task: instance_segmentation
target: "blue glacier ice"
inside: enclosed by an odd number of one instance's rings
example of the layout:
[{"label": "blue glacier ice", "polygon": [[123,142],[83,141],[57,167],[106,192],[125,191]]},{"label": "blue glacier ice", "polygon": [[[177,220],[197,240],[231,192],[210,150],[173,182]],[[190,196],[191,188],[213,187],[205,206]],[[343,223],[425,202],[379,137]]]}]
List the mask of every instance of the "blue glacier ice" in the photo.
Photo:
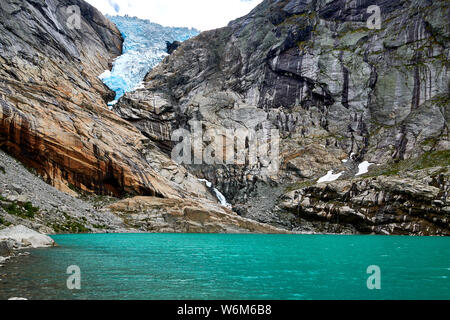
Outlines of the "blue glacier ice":
[{"label": "blue glacier ice", "polygon": [[108,70],[99,76],[106,85],[112,90],[116,92],[115,100],[109,104],[114,103],[127,92],[130,92],[139,87],[146,74],[166,57],[166,41],[184,41],[199,34],[198,30],[191,28],[167,27],[145,20],[134,17],[126,16],[108,16],[107,17],[116,24],[124,39],[123,54],[115,60],[111,71]]}]

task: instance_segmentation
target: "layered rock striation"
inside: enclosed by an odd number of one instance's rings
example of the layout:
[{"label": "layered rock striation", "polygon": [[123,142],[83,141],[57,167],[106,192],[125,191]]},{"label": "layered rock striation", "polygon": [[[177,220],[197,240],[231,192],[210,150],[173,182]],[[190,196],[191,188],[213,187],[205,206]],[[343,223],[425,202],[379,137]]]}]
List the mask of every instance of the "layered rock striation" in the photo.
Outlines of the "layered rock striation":
[{"label": "layered rock striation", "polygon": [[[303,232],[369,233],[390,234],[448,235],[450,230],[448,205],[449,157],[448,109],[449,103],[449,5],[447,1],[385,0],[266,0],[246,16],[231,22],[227,27],[206,32],[183,43],[145,78],[144,88],[125,94],[110,112],[106,103],[115,96],[98,78],[122,51],[122,38],[117,28],[94,8],[81,0],[4,0],[0,5],[0,147],[37,172],[46,182],[68,193],[95,193],[119,197],[142,196],[121,201],[103,210],[118,229],[164,232],[281,232],[279,228]],[[244,163],[208,164],[202,159],[181,165],[173,160],[173,133],[180,129],[192,131],[199,122],[203,132],[213,129],[220,133],[217,139],[201,141],[200,146],[244,153]],[[235,133],[259,131],[272,147],[276,139],[280,151],[275,157],[250,159],[251,137]],[[19,204],[27,205],[10,192],[15,187],[4,181],[5,198],[1,200],[4,208]],[[234,212],[219,205],[213,190],[219,189],[232,204]],[[241,145],[223,145],[231,131],[232,141],[242,139]],[[9,221],[20,221],[8,212],[0,212]],[[95,229],[96,212],[87,221]],[[272,130],[279,133],[279,139],[265,135]],[[202,182],[211,180],[211,189]],[[79,215],[71,211],[70,217]]]},{"label": "layered rock striation", "polygon": [[286,211],[294,213],[298,218],[297,225],[304,231],[309,229],[318,230],[322,232],[337,233],[350,230],[361,233],[374,233],[388,235],[394,234],[407,235],[450,235],[449,224],[450,208],[448,198],[450,184],[448,180],[449,168],[443,169],[438,167],[419,170],[413,173],[407,172],[392,176],[382,176],[339,181],[306,186],[287,193],[281,197],[276,209],[280,212]]},{"label": "layered rock striation", "polygon": [[159,151],[133,126],[108,110],[106,103],[114,98],[114,94],[97,77],[111,66],[111,61],[121,53],[122,38],[117,28],[93,7],[81,0],[45,1],[20,1],[8,0],[1,2],[0,19],[0,147],[38,172],[49,183],[64,191],[79,190],[117,196],[136,194],[163,197],[178,197],[197,196],[214,199],[203,185]]}]

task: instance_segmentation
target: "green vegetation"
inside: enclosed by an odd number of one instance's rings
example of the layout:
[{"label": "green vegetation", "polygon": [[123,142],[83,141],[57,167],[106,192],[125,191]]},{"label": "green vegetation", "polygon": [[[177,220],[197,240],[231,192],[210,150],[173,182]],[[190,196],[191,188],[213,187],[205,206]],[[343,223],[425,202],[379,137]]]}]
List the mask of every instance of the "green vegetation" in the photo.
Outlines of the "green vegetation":
[{"label": "green vegetation", "polygon": [[290,192],[312,186],[315,184],[315,181],[311,180],[306,180],[308,181],[304,181],[296,183],[289,185],[285,188],[285,192]]},{"label": "green vegetation", "polygon": [[5,168],[1,166],[0,167],[0,172],[4,174],[6,174]]},{"label": "green vegetation", "polygon": [[369,176],[390,176],[399,174],[400,172],[418,170],[434,167],[445,167],[450,165],[450,150],[443,150],[445,151],[428,152],[424,154],[420,157],[413,159],[404,160],[387,164],[382,166],[377,167],[370,170]]},{"label": "green vegetation", "polygon": [[0,225],[8,226],[12,224],[11,223],[6,221],[1,217],[0,218]]},{"label": "green vegetation", "polygon": [[73,191],[77,193],[77,194],[84,195],[83,191],[74,185],[70,183],[68,183],[68,188]]},{"label": "green vegetation", "polygon": [[106,225],[94,224],[92,226],[97,229],[107,229],[108,227]]},{"label": "green vegetation", "polygon": [[[3,209],[9,214],[17,216],[22,218],[29,219],[33,219],[38,212],[39,212],[39,208],[33,206],[31,202],[22,203],[20,202],[13,202],[11,203],[2,205]],[[4,201],[7,199],[1,198],[0,201]]]},{"label": "green vegetation", "polygon": [[[65,213],[63,213],[64,217],[65,217],[66,221],[65,223],[57,224],[55,223],[50,226],[54,229],[55,233],[70,233],[74,234],[81,233],[87,233],[91,231],[91,230],[84,225],[84,224],[77,220],[71,217]],[[86,218],[82,218],[82,220],[86,220]]]},{"label": "green vegetation", "polygon": [[29,215],[33,217],[39,212],[39,208],[33,206],[31,202],[26,202],[23,206],[23,207]]},{"label": "green vegetation", "polygon": [[12,203],[8,205],[4,205],[3,208],[8,214],[14,215],[18,216],[21,215],[21,211],[17,205],[15,204],[17,203]]},{"label": "green vegetation", "polygon": [[41,177],[38,172],[35,168],[30,167],[27,165],[22,163],[22,166],[29,172],[35,176],[36,176],[42,179],[42,175]]},{"label": "green vegetation", "polygon": [[437,105],[442,107],[446,107],[450,105],[450,96],[446,95],[439,95],[430,100]]}]

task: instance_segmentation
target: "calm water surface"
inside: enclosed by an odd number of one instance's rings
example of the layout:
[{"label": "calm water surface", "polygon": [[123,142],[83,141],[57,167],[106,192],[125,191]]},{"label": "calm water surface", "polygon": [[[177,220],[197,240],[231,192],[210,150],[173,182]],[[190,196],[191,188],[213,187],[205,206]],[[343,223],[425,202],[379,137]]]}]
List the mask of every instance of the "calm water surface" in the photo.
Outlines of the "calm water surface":
[{"label": "calm water surface", "polygon": [[[418,237],[273,235],[211,235],[189,234],[106,234],[102,235],[62,235],[53,237],[60,246],[55,248],[32,250],[31,255],[20,258],[0,269],[0,299],[23,297],[32,299],[271,299],[450,299],[450,238]],[[67,266],[76,265],[81,269],[81,291],[71,291],[67,289]],[[371,264],[381,267],[381,290],[368,290],[366,270]]]}]

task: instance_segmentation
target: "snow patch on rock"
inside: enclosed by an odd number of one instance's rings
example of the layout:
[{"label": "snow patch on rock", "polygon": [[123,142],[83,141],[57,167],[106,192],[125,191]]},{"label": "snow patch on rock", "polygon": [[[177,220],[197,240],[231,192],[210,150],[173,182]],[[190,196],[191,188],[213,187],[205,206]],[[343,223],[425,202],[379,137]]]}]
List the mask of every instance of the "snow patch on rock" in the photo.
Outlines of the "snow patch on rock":
[{"label": "snow patch on rock", "polygon": [[211,188],[212,187],[212,183],[205,179],[198,179],[199,182],[204,182],[208,188]]},{"label": "snow patch on rock", "polygon": [[101,80],[111,77],[111,71],[109,70],[104,71],[101,75],[98,76]]},{"label": "snow patch on rock", "polygon": [[341,177],[344,173],[345,172],[341,172],[337,174],[335,174],[334,175],[333,170],[332,170],[327,173],[328,174],[318,180],[318,183],[328,182],[332,182],[335,181]]},{"label": "snow patch on rock", "polygon": [[359,172],[355,175],[358,176],[365,174],[369,172],[369,170],[368,170],[371,165],[375,165],[372,163],[367,162],[369,161],[364,161],[363,163],[359,164]]}]

